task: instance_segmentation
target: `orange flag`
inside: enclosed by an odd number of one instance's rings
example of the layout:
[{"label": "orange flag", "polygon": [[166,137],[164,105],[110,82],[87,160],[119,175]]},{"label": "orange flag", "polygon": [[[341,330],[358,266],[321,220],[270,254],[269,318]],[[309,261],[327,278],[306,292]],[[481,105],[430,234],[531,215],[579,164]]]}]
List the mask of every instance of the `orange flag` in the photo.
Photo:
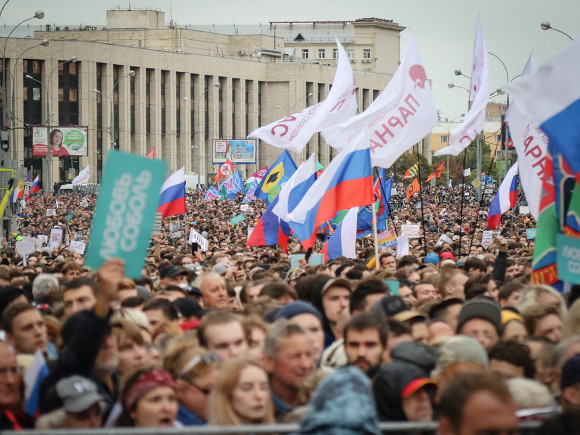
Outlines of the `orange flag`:
[{"label": "orange flag", "polygon": [[408,201],[415,193],[419,192],[420,188],[420,186],[417,178],[415,178],[411,184],[408,189],[406,199],[404,200]]},{"label": "orange flag", "polygon": [[443,162],[437,170],[432,174],[430,174],[426,181],[428,182],[429,181],[434,178],[438,178],[441,176],[443,168],[445,164],[445,162]]}]

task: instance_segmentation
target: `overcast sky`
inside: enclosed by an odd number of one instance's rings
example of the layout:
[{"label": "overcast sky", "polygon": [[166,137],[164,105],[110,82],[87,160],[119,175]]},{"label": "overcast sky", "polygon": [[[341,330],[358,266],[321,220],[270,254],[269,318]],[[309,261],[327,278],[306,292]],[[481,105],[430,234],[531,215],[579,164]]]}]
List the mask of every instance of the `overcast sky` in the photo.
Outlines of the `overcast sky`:
[{"label": "overcast sky", "polygon": [[[139,2],[124,0],[20,0],[9,0],[0,19],[0,24],[15,24],[34,14],[34,10],[43,9],[46,15],[41,24],[105,25],[106,8],[113,6],[153,7],[165,11],[167,20],[172,16],[178,25],[193,24],[236,24],[266,23],[270,21],[352,20],[365,17],[374,17],[392,20],[407,28],[402,34],[401,51],[403,56],[408,34],[414,35],[428,75],[432,80],[436,104],[445,117],[452,118],[466,110],[468,93],[460,89],[448,89],[448,82],[469,88],[469,80],[453,75],[454,69],[459,68],[466,72],[470,71],[477,13],[480,12],[487,49],[501,58],[506,65],[511,79],[522,72],[529,55],[533,50],[536,62],[540,64],[567,45],[570,39],[554,30],[542,31],[539,23],[546,21],[575,38],[578,34],[575,28],[580,20],[580,0],[353,0],[349,1],[337,0],[141,0]],[[503,86],[506,81],[505,71],[498,60],[490,56],[491,89]],[[502,102],[506,97],[499,97],[493,101]]]}]

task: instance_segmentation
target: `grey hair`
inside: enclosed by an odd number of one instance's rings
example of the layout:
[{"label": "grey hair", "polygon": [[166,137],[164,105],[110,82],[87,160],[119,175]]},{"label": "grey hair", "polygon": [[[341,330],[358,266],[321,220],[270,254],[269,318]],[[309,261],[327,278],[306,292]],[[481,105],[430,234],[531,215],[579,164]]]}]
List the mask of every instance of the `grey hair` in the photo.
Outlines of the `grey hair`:
[{"label": "grey hair", "polygon": [[59,283],[57,278],[54,275],[46,273],[42,273],[35,278],[32,285],[32,289],[33,297],[35,298],[45,293],[54,287],[58,287]]},{"label": "grey hair", "polygon": [[532,306],[539,305],[538,298],[541,293],[549,293],[555,296],[559,299],[560,303],[558,307],[559,309],[561,318],[564,319],[567,314],[567,306],[561,294],[550,286],[541,284],[531,285],[525,286],[523,291],[519,298],[517,308],[521,314]]},{"label": "grey hair", "polygon": [[534,380],[520,377],[516,377],[507,380],[507,385],[516,405],[517,409],[543,408],[554,405],[554,401],[550,391],[544,384]]},{"label": "grey hair", "polygon": [[268,329],[265,340],[264,354],[273,359],[273,360],[277,360],[277,355],[281,345],[281,341],[284,339],[297,334],[305,334],[305,331],[299,326],[292,323],[287,319],[282,318],[273,323]]}]

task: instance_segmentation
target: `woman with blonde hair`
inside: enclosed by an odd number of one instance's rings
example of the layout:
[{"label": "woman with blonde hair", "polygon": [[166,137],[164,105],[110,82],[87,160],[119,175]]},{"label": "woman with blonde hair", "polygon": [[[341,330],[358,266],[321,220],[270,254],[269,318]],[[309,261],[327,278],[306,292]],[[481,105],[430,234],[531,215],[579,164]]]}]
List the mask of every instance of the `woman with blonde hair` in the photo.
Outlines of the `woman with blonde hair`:
[{"label": "woman with blonde hair", "polygon": [[231,426],[255,424],[271,424],[275,423],[273,403],[271,398],[267,373],[258,361],[248,358],[233,358],[223,363],[222,367],[217,376],[215,384],[210,396],[209,419],[210,424],[220,426]]}]

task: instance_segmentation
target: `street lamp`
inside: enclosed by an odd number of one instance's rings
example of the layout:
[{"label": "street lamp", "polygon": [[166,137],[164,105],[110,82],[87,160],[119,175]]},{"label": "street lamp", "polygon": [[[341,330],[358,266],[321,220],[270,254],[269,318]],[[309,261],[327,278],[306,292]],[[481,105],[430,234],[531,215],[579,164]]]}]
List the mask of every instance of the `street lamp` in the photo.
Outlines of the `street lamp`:
[{"label": "street lamp", "polygon": [[551,24],[547,21],[545,21],[541,23],[541,29],[544,30],[549,30],[551,29],[560,33],[566,36],[572,41],[574,41],[574,39],[568,34],[562,31],[551,26]]},{"label": "street lamp", "polygon": [[471,77],[466,75],[467,74],[461,73],[463,72],[459,69],[455,69],[454,72],[455,75],[458,76],[463,76],[469,79],[470,81],[471,79]]},{"label": "street lamp", "polygon": [[313,96],[313,94],[312,93],[308,93],[306,96],[296,101],[292,107],[289,113],[289,114],[293,113],[295,108],[298,103],[309,98]]},{"label": "street lamp", "polygon": [[458,88],[463,89],[468,92],[470,92],[469,89],[466,88],[458,85],[456,85],[452,83],[448,83],[448,87],[449,89]]},{"label": "street lamp", "polygon": [[[3,86],[2,98],[3,112],[3,118],[2,120],[3,126],[6,126],[7,107],[6,100],[7,91],[6,82],[6,49],[7,43],[9,39],[12,34],[19,26],[28,21],[34,19],[40,19],[44,18],[44,12],[41,10],[37,10],[33,16],[26,19],[17,24],[10,32],[7,37],[6,36],[2,54],[3,78],[2,86]],[[3,10],[7,2],[3,5],[2,10]]]},{"label": "street lamp", "polygon": [[[192,156],[193,160],[192,164],[194,172],[195,172],[196,163],[199,163],[199,160],[196,155],[196,150],[201,148],[201,136],[199,135],[200,125],[201,125],[200,120],[201,111],[197,118],[197,129],[199,141],[198,147],[195,146],[195,144],[192,146],[193,152]],[[194,103],[193,111],[198,107],[202,99],[209,91],[212,87],[207,87],[204,91],[197,99],[195,103]],[[197,185],[199,191],[200,183],[201,164],[197,171],[198,182]],[[214,84],[213,88],[220,88],[222,83],[218,82]],[[191,101],[191,98],[184,97],[183,100],[187,101]],[[207,176],[207,171],[205,171],[206,183],[208,183]],[[194,131],[194,144],[195,142],[195,129]]]},{"label": "street lamp", "polygon": [[[447,138],[449,144],[450,138],[450,130],[453,123],[459,118],[465,116],[465,113],[462,113],[451,120],[446,128],[448,133]],[[447,187],[449,186],[450,174],[450,157],[448,153],[447,155]]]},{"label": "street lamp", "polygon": [[16,127],[15,97],[15,92],[17,72],[17,68],[18,62],[23,55],[28,51],[32,49],[41,46],[46,47],[50,44],[48,39],[43,39],[40,43],[30,47],[21,52],[14,62],[12,86],[11,99],[11,110],[12,132],[12,147],[13,159],[17,160],[16,132],[15,125]]}]

